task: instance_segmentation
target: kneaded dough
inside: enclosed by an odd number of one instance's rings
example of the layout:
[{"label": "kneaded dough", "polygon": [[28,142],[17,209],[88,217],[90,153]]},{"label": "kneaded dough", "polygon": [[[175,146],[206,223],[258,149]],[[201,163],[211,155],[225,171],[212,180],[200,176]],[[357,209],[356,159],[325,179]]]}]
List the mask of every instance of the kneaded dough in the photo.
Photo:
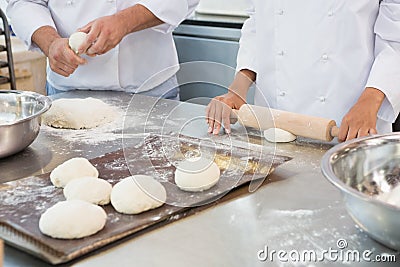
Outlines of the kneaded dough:
[{"label": "kneaded dough", "polygon": [[279,143],[290,142],[296,140],[296,136],[289,132],[281,129],[279,128],[270,128],[264,131],[264,136],[268,142]]},{"label": "kneaded dough", "polygon": [[72,50],[76,53],[78,54],[78,50],[81,45],[83,44],[87,37],[87,34],[83,32],[76,32],[72,34],[71,34],[69,38],[69,45]]},{"label": "kneaded dough", "polygon": [[400,185],[399,185],[395,187],[389,192],[385,193],[383,193],[378,195],[377,198],[378,199],[382,201],[395,206],[400,207]]},{"label": "kneaded dough", "polygon": [[136,214],[159,207],[165,203],[166,199],[166,191],[163,185],[152,177],[144,175],[133,175],[135,176],[128,177],[115,184],[111,192],[111,204],[118,212],[126,214]]},{"label": "kneaded dough", "polygon": [[65,187],[63,191],[64,195],[67,200],[77,199],[89,202],[93,204],[100,205],[106,205],[110,203],[110,197],[112,186],[108,181],[94,177],[82,177],[82,178],[71,180]]},{"label": "kneaded dough", "polygon": [[70,181],[74,179],[88,176],[97,178],[99,174],[97,169],[85,158],[73,158],[66,161],[55,168],[50,174],[50,179],[53,185],[57,187],[61,187],[64,188]]},{"label": "kneaded dough", "polygon": [[175,172],[175,183],[181,190],[194,192],[199,191],[207,190],[213,186],[219,181],[220,175],[220,170],[217,164],[213,160],[202,157],[192,159],[187,159],[179,163]]},{"label": "kneaded dough", "polygon": [[105,226],[107,217],[106,212],[99,206],[80,200],[68,200],[59,202],[45,211],[41,216],[39,222],[39,229],[44,234],[54,238],[67,239],[71,239],[80,238],[92,235],[101,230]]},{"label": "kneaded dough", "polygon": [[42,115],[42,122],[47,125],[55,128],[74,129],[90,129],[104,124],[113,121],[116,116],[116,112],[114,108],[98,99],[89,97],[84,99],[78,99],[74,98],[70,99],[58,99],[53,101],[50,109]]}]

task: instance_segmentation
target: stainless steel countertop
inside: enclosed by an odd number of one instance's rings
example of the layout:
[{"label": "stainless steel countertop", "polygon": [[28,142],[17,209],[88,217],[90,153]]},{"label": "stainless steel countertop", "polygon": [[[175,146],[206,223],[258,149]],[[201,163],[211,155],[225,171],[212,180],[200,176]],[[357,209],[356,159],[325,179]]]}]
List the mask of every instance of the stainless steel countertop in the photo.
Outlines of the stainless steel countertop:
[{"label": "stainless steel countertop", "polygon": [[[348,244],[347,249],[362,251],[372,250],[374,256],[384,253],[395,253],[374,241],[356,226],[346,211],[338,190],[323,177],[320,170],[320,158],[331,145],[303,140],[292,143],[276,145],[276,154],[293,157],[292,160],[280,166],[268,177],[275,181],[264,185],[253,193],[249,193],[247,187],[240,188],[236,193],[242,193],[232,200],[220,204],[196,214],[134,237],[123,240],[73,262],[75,266],[148,266],[253,266],[262,265],[290,266],[276,260],[272,263],[268,260],[264,262],[258,260],[257,253],[267,246],[269,250],[299,251],[314,250],[318,253],[323,250],[338,249],[336,244],[339,239],[345,239]],[[0,181],[4,182],[36,174],[46,173],[67,159],[76,156],[93,158],[122,148],[122,119],[103,131],[96,130],[75,132],[70,130],[61,136],[60,131],[43,126],[38,137],[30,147],[20,154],[0,160]],[[183,133],[202,138],[208,138],[204,121],[204,106],[164,100],[155,105],[151,112],[147,112],[154,103],[154,98],[135,95],[131,103],[135,111],[130,110],[126,127],[130,127],[129,135],[124,137],[129,142],[138,137],[131,133],[142,133],[144,123],[147,119],[146,132],[177,131],[184,123]],[[114,105],[123,113],[131,100],[132,95],[118,92],[69,92],[55,97],[96,97]],[[7,245],[5,249],[5,266],[47,266],[44,262]],[[238,145],[246,145],[240,127],[236,127],[231,140]],[[229,140],[225,135],[213,139],[222,142]],[[365,266],[369,263],[351,263],[351,266]],[[256,143],[263,139],[253,138],[252,142]],[[268,150],[273,149],[273,145],[267,144]],[[262,146],[252,145],[256,149]],[[253,130],[250,134],[257,135]],[[320,264],[312,263],[314,267]],[[398,265],[394,263],[387,266]]]}]

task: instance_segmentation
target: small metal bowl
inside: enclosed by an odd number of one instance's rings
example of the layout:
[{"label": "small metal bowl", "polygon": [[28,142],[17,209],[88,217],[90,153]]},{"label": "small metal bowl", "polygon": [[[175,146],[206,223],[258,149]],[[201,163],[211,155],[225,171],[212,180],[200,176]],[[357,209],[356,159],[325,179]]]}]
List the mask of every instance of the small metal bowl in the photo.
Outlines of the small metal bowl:
[{"label": "small metal bowl", "polygon": [[400,133],[393,133],[384,135],[377,135],[369,137],[356,139],[337,145],[332,148],[323,156],[321,164],[322,172],[327,179],[341,191],[347,210],[355,222],[374,239],[383,244],[395,250],[400,250],[400,208],[377,199],[377,195],[384,192],[389,192],[400,183]]},{"label": "small metal bowl", "polygon": [[51,100],[47,97],[37,93],[25,91],[7,90],[0,90],[0,159],[16,153],[28,147],[36,138],[39,132],[40,128],[41,119],[40,115],[47,111],[51,105]]}]

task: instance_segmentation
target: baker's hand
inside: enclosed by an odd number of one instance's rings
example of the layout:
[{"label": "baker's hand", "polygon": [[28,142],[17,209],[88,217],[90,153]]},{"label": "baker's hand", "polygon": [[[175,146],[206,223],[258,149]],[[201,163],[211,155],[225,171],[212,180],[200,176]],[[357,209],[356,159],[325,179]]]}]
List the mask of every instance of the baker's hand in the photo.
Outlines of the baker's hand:
[{"label": "baker's hand", "polygon": [[80,48],[78,52],[80,54],[86,52],[86,54],[93,57],[93,56],[105,54],[119,44],[124,36],[127,34],[126,28],[116,14],[112,15],[99,18],[91,22],[79,29],[79,30],[88,34],[86,41]]},{"label": "baker's hand", "polygon": [[212,133],[216,136],[219,132],[222,124],[227,134],[230,134],[231,130],[230,126],[231,120],[230,116],[233,109],[239,109],[245,102],[244,98],[232,92],[227,92],[229,93],[213,98],[206,108],[206,121],[209,127],[208,129],[208,133]]},{"label": "baker's hand", "polygon": [[50,44],[48,52],[48,57],[50,68],[56,73],[65,77],[69,77],[78,67],[79,65],[86,64],[86,60],[78,56],[69,46],[67,38],[57,38]]},{"label": "baker's hand", "polygon": [[377,122],[377,114],[385,96],[384,93],[377,89],[373,88],[366,88],[365,90],[356,103],[343,118],[340,127],[338,138],[339,142],[347,141],[356,138],[366,136],[373,134],[377,134],[376,124]]}]

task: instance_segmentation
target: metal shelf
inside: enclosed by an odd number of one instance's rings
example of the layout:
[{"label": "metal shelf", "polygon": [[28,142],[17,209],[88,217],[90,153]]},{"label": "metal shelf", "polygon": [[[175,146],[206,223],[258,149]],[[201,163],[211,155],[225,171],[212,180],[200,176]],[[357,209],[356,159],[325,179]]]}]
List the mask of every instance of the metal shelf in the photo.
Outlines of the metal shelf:
[{"label": "metal shelf", "polygon": [[3,24],[3,29],[0,29],[0,35],[4,35],[5,41],[5,45],[0,45],[0,53],[2,52],[6,52],[7,56],[7,61],[0,61],[0,68],[4,68],[7,67],[8,69],[9,76],[8,77],[4,76],[0,76],[0,84],[10,83],[10,89],[12,90],[16,90],[16,84],[14,68],[13,60],[12,49],[10,34],[10,29],[7,18],[5,14],[0,7],[0,16],[2,20]]}]

